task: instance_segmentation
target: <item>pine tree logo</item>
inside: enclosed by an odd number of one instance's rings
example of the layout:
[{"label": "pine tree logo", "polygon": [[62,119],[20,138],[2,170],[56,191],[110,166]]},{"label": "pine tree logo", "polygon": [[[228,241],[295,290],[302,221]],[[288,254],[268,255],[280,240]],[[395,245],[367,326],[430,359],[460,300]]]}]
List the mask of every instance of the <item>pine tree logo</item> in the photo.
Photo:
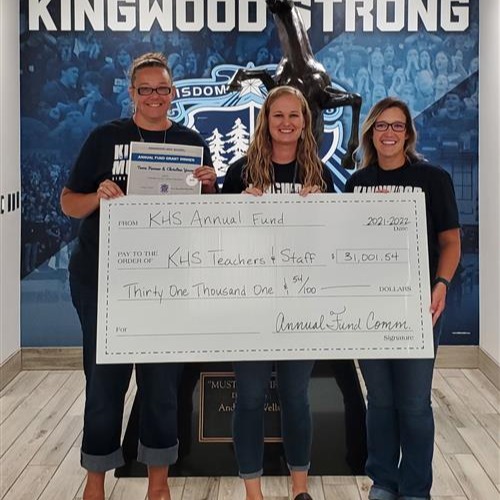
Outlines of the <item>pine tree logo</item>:
[{"label": "pine tree logo", "polygon": [[244,156],[248,148],[250,140],[250,135],[247,128],[240,118],[237,118],[230,132],[227,134],[228,138],[226,142],[227,144],[231,145],[227,150],[228,154],[232,155],[231,162],[235,161]]},{"label": "pine tree logo", "polygon": [[219,132],[218,128],[215,128],[212,135],[207,138],[207,142],[209,146],[212,158],[218,177],[224,177],[226,173],[227,169],[226,161],[224,156],[225,152],[224,146],[226,143],[223,138],[222,134]]},{"label": "pine tree logo", "polygon": [[[256,118],[268,92],[259,80],[246,80],[240,92],[229,92],[228,84],[234,74],[241,67],[225,63],[213,69],[210,78],[185,80],[176,81],[177,97],[172,103],[171,116],[175,121],[199,132],[208,144],[219,182],[221,183],[229,165],[245,155],[254,131]],[[325,112],[325,130],[323,142],[320,151],[320,155],[327,166],[332,170],[335,184],[341,189],[349,175],[339,164],[343,153],[338,144],[342,144],[343,128],[340,118],[343,111],[339,110]],[[276,65],[263,66],[271,73],[275,70]]]}]

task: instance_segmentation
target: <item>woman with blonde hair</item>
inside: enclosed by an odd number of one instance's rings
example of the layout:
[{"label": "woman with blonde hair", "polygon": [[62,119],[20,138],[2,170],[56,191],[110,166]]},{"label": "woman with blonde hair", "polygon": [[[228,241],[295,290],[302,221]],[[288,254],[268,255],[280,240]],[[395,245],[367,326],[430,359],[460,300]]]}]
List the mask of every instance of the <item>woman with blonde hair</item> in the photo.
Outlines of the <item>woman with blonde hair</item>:
[{"label": "woman with blonde hair", "polygon": [[[307,491],[307,478],[310,461],[312,426],[308,395],[309,382],[314,362],[310,360],[295,360],[291,361],[260,361],[234,362],[234,369],[236,378],[237,396],[233,425],[233,438],[240,476],[245,480],[246,500],[263,500],[260,479],[263,472],[264,432],[264,410],[265,400],[273,368],[276,372],[278,392],[280,400],[283,446],[292,481],[292,490],[295,500],[312,500]],[[245,193],[258,196],[268,193],[296,193],[304,197],[310,193],[333,192],[333,185],[331,175],[318,156],[317,145],[312,132],[311,113],[304,97],[297,89],[287,86],[279,86],[270,91],[257,118],[255,133],[246,155],[228,168],[222,193]]]},{"label": "woman with blonde hair", "polygon": [[[279,86],[270,91],[258,115],[254,134],[246,156],[238,160],[230,166],[226,175],[222,192],[239,193],[244,191],[253,194],[290,192],[305,195],[311,192],[328,192],[333,191],[331,175],[318,156],[318,147],[313,135],[311,112],[303,94],[296,88],[288,86]],[[288,186],[280,186],[283,181]]]},{"label": "woman with blonde hair", "polygon": [[[430,312],[434,329],[434,347],[437,352],[441,328],[441,316],[445,308],[447,291],[460,259],[460,237],[457,206],[452,181],[446,171],[425,161],[416,150],[417,134],[408,106],[399,99],[387,97],[373,106],[362,126],[362,136],[359,149],[361,160],[359,168],[346,183],[346,192],[364,193],[423,192],[425,196],[428,247],[431,288],[430,292],[431,300]],[[417,500],[430,499],[434,437],[434,422],[431,404],[431,389],[434,363],[432,359],[367,359],[358,361],[367,387],[367,434],[368,454],[365,473],[374,481],[368,499],[373,500]]]}]

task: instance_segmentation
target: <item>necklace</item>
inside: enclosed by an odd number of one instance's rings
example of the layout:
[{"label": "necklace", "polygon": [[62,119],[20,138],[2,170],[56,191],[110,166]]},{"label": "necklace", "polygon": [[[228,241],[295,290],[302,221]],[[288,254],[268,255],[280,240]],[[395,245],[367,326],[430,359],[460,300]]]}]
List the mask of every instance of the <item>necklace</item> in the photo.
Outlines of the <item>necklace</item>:
[{"label": "necklace", "polygon": [[[146,142],[144,137],[142,134],[141,129],[136,123],[136,127],[140,138],[140,142]],[[164,132],[163,141],[164,145],[166,142],[166,137],[168,128],[165,128]]]}]

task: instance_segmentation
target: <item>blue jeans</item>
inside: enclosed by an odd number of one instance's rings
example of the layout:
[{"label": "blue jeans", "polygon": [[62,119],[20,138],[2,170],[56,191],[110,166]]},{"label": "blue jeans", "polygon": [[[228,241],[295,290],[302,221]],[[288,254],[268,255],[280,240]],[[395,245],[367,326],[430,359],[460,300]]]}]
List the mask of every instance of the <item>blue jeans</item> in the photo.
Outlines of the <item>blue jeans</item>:
[{"label": "blue jeans", "polygon": [[312,435],[312,420],[309,403],[308,392],[309,383],[314,361],[255,361],[250,362],[237,362],[233,363],[236,379],[237,397],[233,423],[233,439],[241,478],[249,479],[261,476],[263,472],[264,432],[264,415],[265,397],[269,387],[273,366],[276,365],[278,393],[280,398],[281,430],[286,459],[290,470],[305,471],[309,470]]},{"label": "blue jeans", "polygon": [[[72,300],[82,325],[84,369],[86,380],[86,397],[84,413],[84,425],[81,455],[81,466],[90,471],[102,472],[122,466],[124,462],[120,441],[125,397],[129,384],[133,368],[133,364],[96,364],[97,296],[97,290],[92,287],[85,286],[75,280],[70,280]],[[136,364],[136,380],[141,403],[140,412],[138,460],[148,465],[159,466],[174,464],[177,459],[178,446],[177,431],[177,391],[182,365],[172,363]]]},{"label": "blue jeans", "polygon": [[[431,405],[431,391],[434,363],[434,359],[378,359],[358,361],[367,387],[367,435],[368,457],[366,464],[366,473],[374,481],[369,496],[369,500],[404,500],[429,499],[432,482],[432,463],[434,443],[434,420]],[[441,329],[437,324],[434,330],[436,350]]]}]

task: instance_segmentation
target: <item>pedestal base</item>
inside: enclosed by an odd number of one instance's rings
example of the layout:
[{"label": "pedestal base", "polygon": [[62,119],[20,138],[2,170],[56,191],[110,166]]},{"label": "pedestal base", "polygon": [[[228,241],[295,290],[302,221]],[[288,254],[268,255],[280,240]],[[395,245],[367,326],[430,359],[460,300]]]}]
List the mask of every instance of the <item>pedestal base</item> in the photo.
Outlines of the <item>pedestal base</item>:
[{"label": "pedestal base", "polygon": [[[170,476],[235,476],[238,472],[231,437],[232,406],[236,398],[231,363],[186,364],[179,394],[179,460],[169,470]],[[354,363],[349,360],[316,361],[310,385],[310,399],[313,422],[313,439],[310,475],[363,475],[366,456],[365,407]],[[266,439],[264,455],[264,475],[288,475],[288,470],[280,438],[279,421],[279,407],[276,403],[277,397],[271,387],[266,414]],[[135,400],[128,424],[123,445],[126,465],[114,472],[117,477],[145,477],[147,473],[146,467],[136,461],[138,437],[138,404]]]}]

